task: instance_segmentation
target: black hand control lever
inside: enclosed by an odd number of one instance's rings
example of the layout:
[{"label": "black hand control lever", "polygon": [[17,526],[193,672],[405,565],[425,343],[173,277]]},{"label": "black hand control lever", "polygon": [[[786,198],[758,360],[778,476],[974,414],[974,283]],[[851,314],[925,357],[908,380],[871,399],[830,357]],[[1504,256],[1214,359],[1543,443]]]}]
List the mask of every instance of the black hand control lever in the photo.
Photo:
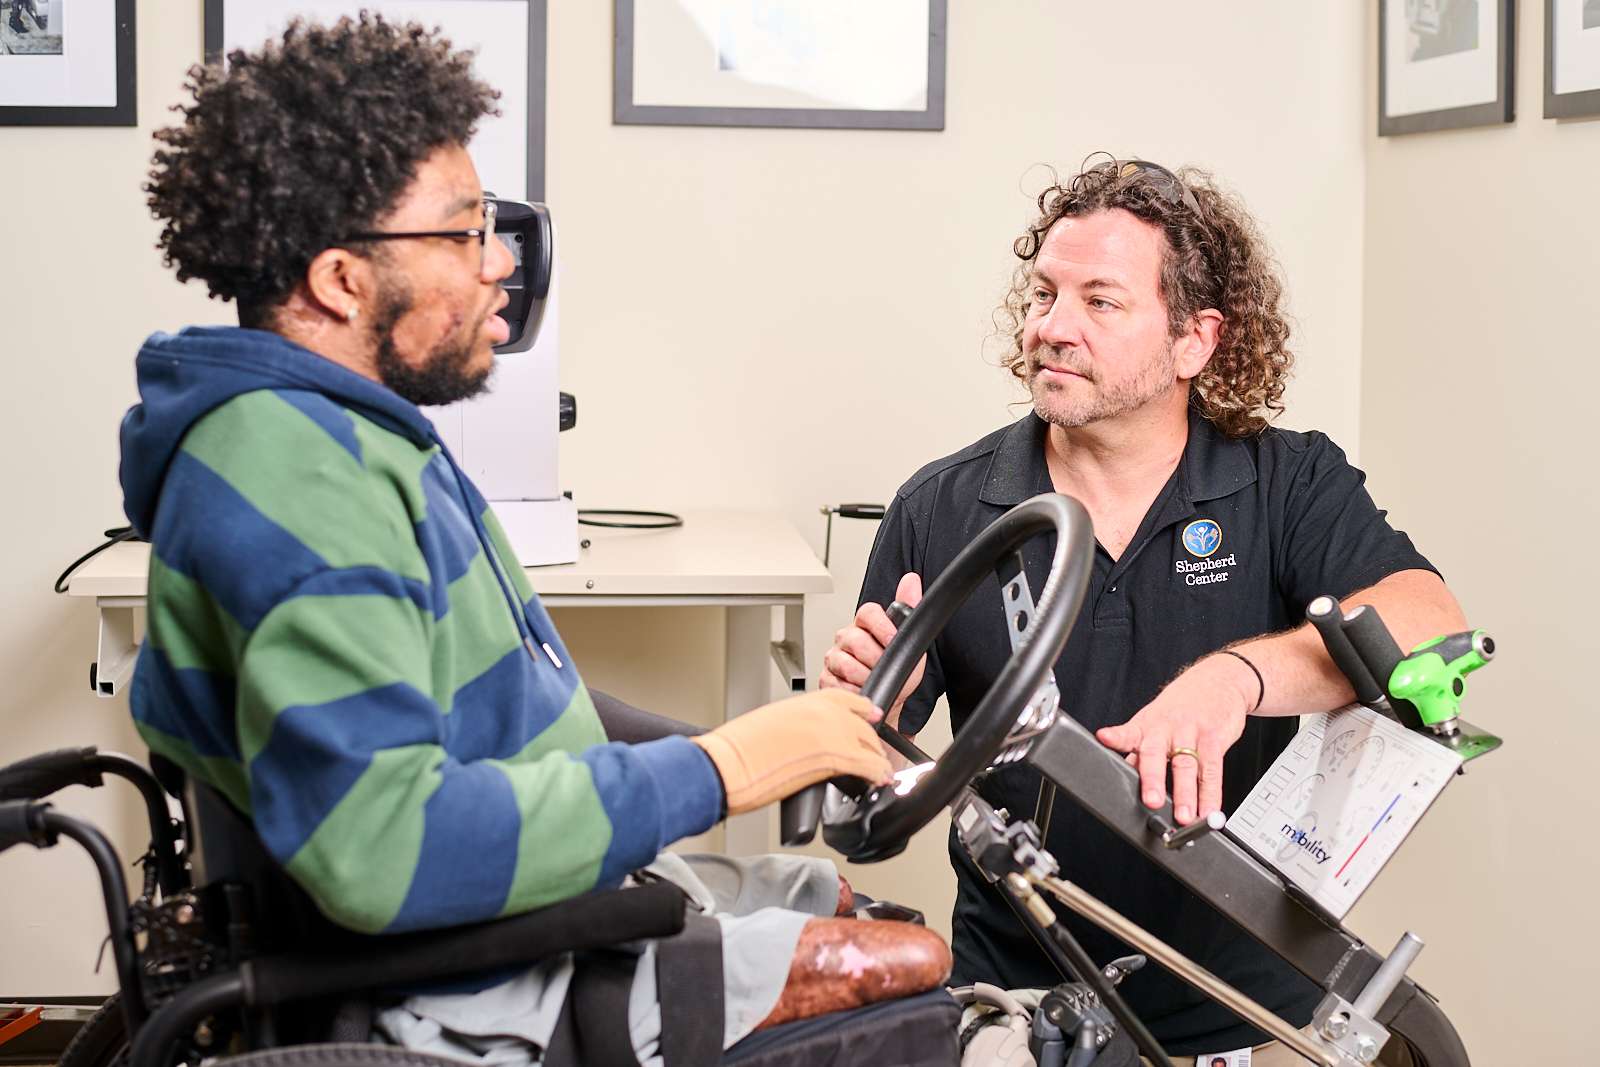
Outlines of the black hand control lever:
[{"label": "black hand control lever", "polygon": [[[818,784],[784,799],[780,805],[780,842],[786,847],[794,847],[808,843],[814,839],[821,821],[827,784]],[[923,762],[928,758],[885,720],[878,722],[876,730],[885,742],[915,763]],[[887,616],[897,630],[908,620],[913,609],[899,601],[894,601],[886,609]],[[833,784],[850,793],[860,793],[863,782],[854,778],[835,779]]]},{"label": "black hand control lever", "polygon": [[1317,630],[1333,662],[1351,683],[1358,701],[1369,706],[1379,705],[1385,698],[1385,694],[1344,631],[1342,606],[1335,597],[1324,595],[1313,599],[1306,609],[1306,617]]},{"label": "black hand control lever", "polygon": [[1396,667],[1405,656],[1373,605],[1359,605],[1343,615],[1342,629],[1352,647],[1363,662],[1382,693],[1395,718],[1409,729],[1423,729],[1422,716],[1410,701],[1396,697],[1388,691]]},{"label": "black hand control lever", "polygon": [[1358,700],[1365,705],[1390,716],[1412,730],[1423,726],[1421,715],[1411,701],[1391,695],[1387,686],[1404,655],[1374,606],[1358,605],[1347,613],[1335,597],[1324,595],[1316,598],[1306,608],[1306,618],[1315,626],[1332,660],[1350,682]]}]

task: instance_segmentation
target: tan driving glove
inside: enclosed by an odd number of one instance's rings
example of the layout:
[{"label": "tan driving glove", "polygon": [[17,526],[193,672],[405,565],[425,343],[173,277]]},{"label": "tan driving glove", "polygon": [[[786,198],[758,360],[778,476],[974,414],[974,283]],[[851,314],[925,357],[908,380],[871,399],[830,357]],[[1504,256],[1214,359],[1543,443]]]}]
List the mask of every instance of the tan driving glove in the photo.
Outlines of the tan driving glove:
[{"label": "tan driving glove", "polygon": [[893,772],[868,717],[877,718],[876,709],[860,695],[833,688],[792,697],[748,712],[707,733],[689,738],[709,754],[723,782],[729,816],[753,810],[788,796],[809,785],[845,774],[879,784],[889,780]]}]

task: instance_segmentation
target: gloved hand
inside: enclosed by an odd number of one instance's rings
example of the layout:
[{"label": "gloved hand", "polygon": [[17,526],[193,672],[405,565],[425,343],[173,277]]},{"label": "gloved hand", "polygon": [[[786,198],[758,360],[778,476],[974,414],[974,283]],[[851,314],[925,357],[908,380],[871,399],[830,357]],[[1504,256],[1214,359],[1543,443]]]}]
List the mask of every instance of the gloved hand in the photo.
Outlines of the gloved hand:
[{"label": "gloved hand", "polygon": [[890,780],[892,771],[871,724],[881,719],[881,712],[860,696],[837,688],[798,695],[748,712],[712,730],[689,739],[707,752],[722,778],[730,816],[753,810],[838,775],[851,775],[879,785]]}]

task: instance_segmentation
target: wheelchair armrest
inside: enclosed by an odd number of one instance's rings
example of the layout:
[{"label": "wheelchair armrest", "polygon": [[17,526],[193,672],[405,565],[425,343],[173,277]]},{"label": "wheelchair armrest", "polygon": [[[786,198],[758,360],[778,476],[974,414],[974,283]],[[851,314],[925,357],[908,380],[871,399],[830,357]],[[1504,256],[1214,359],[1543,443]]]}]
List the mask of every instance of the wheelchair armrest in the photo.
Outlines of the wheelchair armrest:
[{"label": "wheelchair armrest", "polygon": [[675,735],[691,736],[705,732],[705,728],[639,709],[603,692],[590,689],[590,695],[609,741],[633,744]]},{"label": "wheelchair armrest", "polygon": [[646,938],[671,937],[685,926],[685,897],[674,885],[654,883],[634,888],[594,892],[513,917],[471,926],[401,935],[353,935],[337,938],[322,952],[303,951],[256,957],[233,970],[211,974],[185,987],[152,1014],[132,1037],[128,1067],[168,1067],[174,1046],[204,1018],[236,1007],[271,1008],[299,1001],[451,979],[533,963],[560,952],[599,948]]},{"label": "wheelchair armrest", "polygon": [[241,965],[246,1004],[261,1007],[334,994],[452,979],[535,962],[558,953],[605,947],[643,939],[670,937],[682,931],[685,923],[685,896],[674,885],[655,883],[632,888],[593,892],[520,915],[470,926],[410,934],[355,937],[340,942],[337,953],[298,952],[260,957]]}]

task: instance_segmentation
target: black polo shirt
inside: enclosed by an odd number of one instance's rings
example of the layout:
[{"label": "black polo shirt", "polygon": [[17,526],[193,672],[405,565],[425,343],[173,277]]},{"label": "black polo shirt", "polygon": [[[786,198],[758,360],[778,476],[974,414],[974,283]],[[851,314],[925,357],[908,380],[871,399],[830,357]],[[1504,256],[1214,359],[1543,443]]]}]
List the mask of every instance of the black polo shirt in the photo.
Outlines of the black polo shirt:
[{"label": "black polo shirt", "polygon": [[[1126,722],[1187,664],[1229,643],[1299,625],[1307,602],[1321,594],[1344,596],[1403,569],[1433,569],[1404,534],[1390,527],[1363,487],[1364,476],[1325,435],[1272,429],[1243,440],[1228,440],[1208,421],[1192,413],[1184,455],[1119,560],[1099,546],[1082,613],[1055,671],[1064,709],[1090,729]],[[1228,922],[1071,801],[1061,796],[1052,815],[1048,845],[1072,880],[1298,1026],[1307,1023],[1320,993],[1309,982]],[[884,517],[864,579],[861,601],[890,602],[901,574],[915,570],[929,583],[979,532],[1015,504],[1052,489],[1044,453],[1047,424],[1032,414],[923,469],[900,489]],[[959,730],[1010,654],[998,581],[975,592],[930,650],[925,681],[907,703],[900,726],[912,734],[925,724],[939,695],[948,695],[953,728]],[[1052,985],[1060,979],[998,894],[979,876],[951,837],[959,889],[953,917],[955,982],[988,981],[1009,988]],[[1200,1054],[1258,1044],[1267,1039],[1153,964],[1125,981],[1122,991],[1159,1040],[1174,1054]],[[1225,810],[1232,812],[1298,729],[1292,717],[1252,718],[1225,759]],[[1015,764],[988,777],[983,792],[991,802],[1030,816],[1035,809],[1040,777],[1031,767]],[[1094,926],[1068,917],[1087,950],[1101,964],[1130,950]],[[1053,542],[1040,536],[1022,551],[1032,589],[1041,591]]]}]

